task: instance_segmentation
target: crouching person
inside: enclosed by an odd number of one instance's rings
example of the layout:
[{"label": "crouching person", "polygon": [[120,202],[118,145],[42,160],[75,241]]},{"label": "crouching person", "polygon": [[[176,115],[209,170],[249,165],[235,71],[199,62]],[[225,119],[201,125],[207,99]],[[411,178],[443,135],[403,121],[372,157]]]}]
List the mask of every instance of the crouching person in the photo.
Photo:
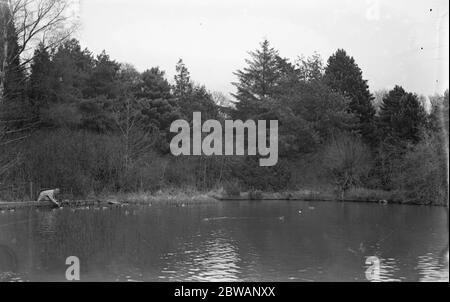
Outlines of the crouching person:
[{"label": "crouching person", "polygon": [[60,191],[59,187],[55,189],[47,190],[40,192],[37,202],[39,202],[45,200],[49,200],[59,207],[61,205],[57,202],[56,197],[56,195],[58,195]]}]

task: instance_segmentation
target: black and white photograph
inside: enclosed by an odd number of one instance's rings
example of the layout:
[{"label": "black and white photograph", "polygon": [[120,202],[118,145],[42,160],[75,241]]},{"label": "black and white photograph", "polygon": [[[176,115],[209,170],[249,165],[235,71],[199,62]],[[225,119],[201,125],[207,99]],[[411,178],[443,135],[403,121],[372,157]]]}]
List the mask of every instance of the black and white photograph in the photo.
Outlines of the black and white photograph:
[{"label": "black and white photograph", "polygon": [[0,282],[104,283],[142,282],[170,286],[163,297],[193,297],[200,300],[216,297],[281,297],[284,283],[300,287],[307,282],[449,282],[449,0],[0,0]]}]

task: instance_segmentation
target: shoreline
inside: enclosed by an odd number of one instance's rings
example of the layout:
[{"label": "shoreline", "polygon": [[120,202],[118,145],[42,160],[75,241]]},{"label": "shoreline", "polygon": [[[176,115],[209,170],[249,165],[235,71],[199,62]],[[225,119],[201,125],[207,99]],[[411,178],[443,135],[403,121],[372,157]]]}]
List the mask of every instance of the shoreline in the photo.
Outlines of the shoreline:
[{"label": "shoreline", "polygon": [[[337,197],[330,193],[307,190],[295,190],[297,191],[275,192],[264,192],[258,191],[242,192],[238,195],[232,196],[225,194],[221,191],[200,192],[192,191],[183,192],[181,191],[173,191],[152,193],[148,192],[121,193],[101,194],[97,196],[91,196],[84,199],[64,199],[60,202],[62,207],[111,206],[120,206],[126,204],[163,204],[183,207],[188,205],[209,204],[224,202],[247,201],[256,201],[260,200],[269,201],[295,201],[318,202],[342,202],[388,204],[427,206],[448,206],[445,204],[436,204],[423,202],[415,200],[408,200],[399,196],[398,192],[393,192],[366,190],[361,191],[357,194],[351,192],[343,199]],[[31,207],[40,207],[51,208],[55,206],[52,202],[21,201],[0,201],[0,210],[10,210]]]}]

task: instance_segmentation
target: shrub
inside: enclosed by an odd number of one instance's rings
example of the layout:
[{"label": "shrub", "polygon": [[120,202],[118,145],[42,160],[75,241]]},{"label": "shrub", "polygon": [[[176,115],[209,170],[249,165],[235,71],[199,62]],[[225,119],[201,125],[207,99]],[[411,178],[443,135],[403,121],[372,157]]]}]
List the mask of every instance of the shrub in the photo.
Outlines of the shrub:
[{"label": "shrub", "polygon": [[240,196],[240,186],[238,182],[239,181],[225,181],[223,185],[224,194],[227,196],[232,197]]},{"label": "shrub", "polygon": [[345,191],[352,187],[360,185],[367,177],[371,166],[370,151],[362,142],[360,139],[354,136],[350,135],[341,134],[331,140],[331,142],[324,148],[323,165],[325,170],[336,186],[342,198]]},{"label": "shrub", "polygon": [[398,165],[399,169],[393,181],[396,188],[406,191],[408,199],[424,203],[445,204],[448,200],[448,187],[447,178],[448,172],[446,163],[448,160],[446,149],[448,149],[438,136],[437,134],[426,134],[420,143],[407,152],[404,157]]},{"label": "shrub", "polygon": [[255,190],[253,189],[249,191],[249,199],[254,200],[258,200],[262,199],[262,192],[259,190]]},{"label": "shrub", "polygon": [[255,156],[247,156],[234,161],[231,165],[231,176],[239,180],[247,189],[252,189],[268,191],[277,191],[286,189],[290,181],[291,174],[287,160],[279,159],[278,163],[274,166],[264,167],[259,166],[259,159]]}]

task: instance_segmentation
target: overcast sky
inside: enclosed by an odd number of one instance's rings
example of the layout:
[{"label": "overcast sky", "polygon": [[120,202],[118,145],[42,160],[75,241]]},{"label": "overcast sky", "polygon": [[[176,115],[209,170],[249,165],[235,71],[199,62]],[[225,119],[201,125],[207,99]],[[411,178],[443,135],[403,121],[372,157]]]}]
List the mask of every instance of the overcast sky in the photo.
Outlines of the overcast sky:
[{"label": "overcast sky", "polygon": [[81,28],[77,35],[83,45],[98,55],[104,48],[113,59],[132,64],[140,71],[157,65],[165,71],[172,82],[177,58],[182,58],[191,72],[191,78],[197,82],[205,85],[210,91],[220,91],[226,94],[235,91],[230,82],[237,80],[233,72],[245,66],[248,50],[253,50],[266,37],[282,56],[294,60],[299,54],[310,55],[316,50],[325,60],[338,48],[343,48],[356,59],[372,91],[400,84],[408,90],[428,95],[449,87],[448,54],[449,37],[448,0],[274,0],[79,0]]}]

